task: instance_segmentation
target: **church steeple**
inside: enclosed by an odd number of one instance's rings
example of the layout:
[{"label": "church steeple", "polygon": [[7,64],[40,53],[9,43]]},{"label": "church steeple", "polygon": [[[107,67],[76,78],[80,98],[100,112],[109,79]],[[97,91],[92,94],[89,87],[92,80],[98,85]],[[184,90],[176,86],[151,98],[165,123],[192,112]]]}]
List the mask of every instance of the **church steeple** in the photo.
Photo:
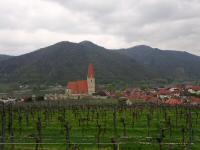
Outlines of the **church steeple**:
[{"label": "church steeple", "polygon": [[88,85],[88,94],[93,95],[91,94],[95,93],[95,75],[94,68],[92,64],[89,64],[88,69],[87,81]]},{"label": "church steeple", "polygon": [[89,64],[88,69],[88,78],[94,78],[95,74],[93,65],[91,64]]}]

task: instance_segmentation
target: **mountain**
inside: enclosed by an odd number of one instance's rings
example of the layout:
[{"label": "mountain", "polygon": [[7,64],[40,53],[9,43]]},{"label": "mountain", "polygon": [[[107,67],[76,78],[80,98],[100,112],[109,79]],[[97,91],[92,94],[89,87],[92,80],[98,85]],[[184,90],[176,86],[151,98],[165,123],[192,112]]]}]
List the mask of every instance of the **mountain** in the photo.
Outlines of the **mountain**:
[{"label": "mountain", "polygon": [[148,46],[142,45],[138,46],[136,46],[131,48],[119,50],[119,53],[127,55],[129,57],[134,59],[139,63],[144,65],[150,69],[158,74],[161,78],[182,79],[199,79],[200,75],[200,57],[198,56],[193,55],[189,53],[180,51],[162,50],[156,48],[152,48]]},{"label": "mountain", "polygon": [[95,70],[98,84],[112,83],[123,84],[133,84],[161,80],[171,81],[176,80],[189,80],[193,79],[196,80],[200,78],[200,57],[184,52],[161,50],[143,45],[138,46],[125,49],[111,50],[97,45],[89,41],[85,41],[78,43],[64,41],[55,44],[24,55],[13,57],[1,61],[0,66],[0,83],[38,84],[49,84],[58,83],[64,85],[69,81],[74,80],[86,79],[88,63],[93,63]]},{"label": "mountain", "polygon": [[68,80],[73,80],[86,79],[87,72],[87,68],[89,63],[93,63],[96,73],[97,82],[102,83],[119,82],[117,83],[123,82],[130,83],[141,80],[146,79],[151,79],[154,75],[144,66],[138,63],[132,58],[130,58],[123,54],[121,54],[115,51],[108,50],[93,43],[88,41],[84,41],[79,43],[75,43],[63,41],[58,43],[38,50],[24,55],[18,56],[8,60],[2,61],[0,64],[0,82],[9,83],[24,83],[22,84],[31,83],[57,83],[66,84]]},{"label": "mountain", "polygon": [[5,55],[1,55],[0,53],[0,61],[6,60],[13,57],[14,56]]}]

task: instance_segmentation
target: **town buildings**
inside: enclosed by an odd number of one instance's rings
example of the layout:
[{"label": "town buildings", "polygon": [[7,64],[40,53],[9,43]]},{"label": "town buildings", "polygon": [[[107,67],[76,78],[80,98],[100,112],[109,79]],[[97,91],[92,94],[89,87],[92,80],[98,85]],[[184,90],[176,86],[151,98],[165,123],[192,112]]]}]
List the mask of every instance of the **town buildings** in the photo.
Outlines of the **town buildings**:
[{"label": "town buildings", "polygon": [[129,89],[124,91],[124,95],[128,100],[135,101],[148,102],[158,104],[176,105],[189,104],[196,105],[200,105],[200,86],[186,85],[187,86],[178,86],[162,88],[153,89],[145,90],[146,91],[139,89]]},{"label": "town buildings", "polygon": [[95,77],[95,73],[94,68],[92,64],[89,64],[88,69],[87,75],[87,79],[85,80],[70,81],[67,83],[66,92],[63,94],[55,94],[57,93],[45,95],[45,100],[54,100],[75,99],[89,98],[96,99],[106,99],[111,98],[109,99],[115,98],[119,100],[122,98],[127,100],[127,104],[130,105],[134,102],[141,102],[159,104],[176,105],[189,104],[196,105],[200,105],[200,86],[186,85],[187,86],[180,85],[182,86],[174,86],[162,88],[157,88],[147,89],[143,90],[139,88],[130,88],[122,91],[122,90],[115,91],[111,92],[112,91],[107,91],[106,88],[96,90]]}]

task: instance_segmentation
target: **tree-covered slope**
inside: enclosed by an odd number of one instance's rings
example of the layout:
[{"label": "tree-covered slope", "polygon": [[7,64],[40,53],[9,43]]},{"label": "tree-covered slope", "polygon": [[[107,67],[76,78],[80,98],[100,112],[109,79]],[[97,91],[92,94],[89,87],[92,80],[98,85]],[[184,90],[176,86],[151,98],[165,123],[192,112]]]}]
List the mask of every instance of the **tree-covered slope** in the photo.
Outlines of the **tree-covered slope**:
[{"label": "tree-covered slope", "polygon": [[152,73],[148,72],[146,68],[138,63],[133,59],[126,56],[115,51],[108,50],[104,48],[87,41],[85,41],[80,43],[62,42],[56,44],[45,48],[40,49],[31,53],[12,58],[8,61],[2,61],[0,65],[0,77],[1,82],[5,82],[32,83],[59,83],[64,84],[68,81],[71,80],[86,79],[87,72],[87,68],[89,63],[93,63],[95,68],[96,74],[97,82],[101,83],[118,82],[122,81],[125,82],[132,82],[145,79],[150,79],[153,77]]},{"label": "tree-covered slope", "polygon": [[187,80],[200,78],[200,57],[185,52],[171,51],[164,51],[146,46],[138,46],[126,49],[114,50],[110,50],[88,41],[77,43],[68,42],[64,41],[38,50],[27,54],[10,58],[6,60],[2,60],[0,64],[0,83],[7,83],[34,84],[36,83],[45,84],[59,83],[64,85],[70,80],[86,79],[88,64],[93,62],[96,74],[97,82],[102,84],[111,82],[120,83],[122,82],[131,84],[135,82],[159,79],[174,80],[178,79]]},{"label": "tree-covered slope", "polygon": [[135,59],[138,63],[145,65],[161,77],[163,78],[180,79],[196,79],[200,78],[200,57],[191,54],[186,52],[177,51],[161,50],[156,48],[152,48],[147,46],[141,45],[143,46],[137,46],[132,48],[120,50],[118,51],[122,54],[124,54],[131,58]]}]

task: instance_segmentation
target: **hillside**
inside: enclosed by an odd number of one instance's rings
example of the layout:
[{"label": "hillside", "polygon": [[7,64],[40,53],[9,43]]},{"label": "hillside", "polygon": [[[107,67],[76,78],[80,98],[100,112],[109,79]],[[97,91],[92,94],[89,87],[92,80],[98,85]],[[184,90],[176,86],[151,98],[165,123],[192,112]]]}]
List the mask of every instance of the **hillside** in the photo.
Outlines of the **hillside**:
[{"label": "hillside", "polygon": [[67,81],[71,80],[86,79],[87,67],[89,63],[93,63],[96,71],[97,82],[101,83],[120,82],[132,82],[145,79],[150,79],[154,76],[144,66],[139,64],[133,59],[126,56],[115,51],[108,50],[102,47],[96,45],[88,41],[84,41],[80,43],[62,42],[49,46],[30,53],[13,58],[8,60],[2,61],[0,65],[0,81],[4,83],[24,83],[22,84],[31,83],[55,83],[66,84]]},{"label": "hillside", "polygon": [[0,53],[0,61],[6,60],[13,57],[14,56],[5,55],[1,55]]},{"label": "hillside", "polygon": [[145,46],[138,46],[126,49],[114,50],[110,50],[88,41],[84,41],[79,43],[74,43],[64,41],[35,51],[30,53],[2,60],[0,64],[0,82],[3,83],[38,84],[36,83],[45,84],[49,84],[58,83],[64,85],[70,80],[86,79],[87,68],[89,63],[93,63],[95,68],[96,74],[97,82],[101,84],[114,82],[119,84],[122,83],[134,84],[142,81],[154,81],[165,80],[170,82],[174,80],[189,80],[193,79],[195,80],[200,78],[200,57],[185,52],[171,51],[165,51]]},{"label": "hillside", "polygon": [[138,63],[142,64],[149,68],[157,74],[162,78],[175,79],[199,79],[200,75],[200,57],[191,54],[186,52],[177,51],[161,50],[156,48],[152,48],[148,46],[140,45],[142,46],[138,46],[127,49],[119,50],[120,53],[126,55],[131,58],[135,59]]}]

